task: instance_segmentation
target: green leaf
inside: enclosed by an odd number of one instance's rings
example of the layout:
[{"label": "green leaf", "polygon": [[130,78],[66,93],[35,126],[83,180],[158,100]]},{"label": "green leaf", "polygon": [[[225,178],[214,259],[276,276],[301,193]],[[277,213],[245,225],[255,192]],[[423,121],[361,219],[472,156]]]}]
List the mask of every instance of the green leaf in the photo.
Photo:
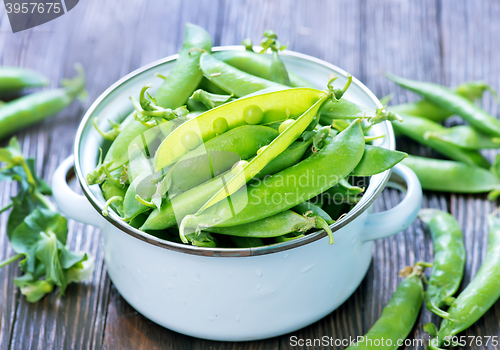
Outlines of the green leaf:
[{"label": "green leaf", "polygon": [[[24,218],[22,223],[17,226],[9,237],[12,247],[17,254],[26,254],[26,260],[23,264],[26,272],[34,272],[36,267],[36,254],[40,243],[44,238],[43,233],[54,235],[55,239],[60,241],[59,245],[63,246],[66,242],[67,234],[67,220],[58,213],[45,209],[36,208],[28,215]],[[19,211],[15,219],[16,221],[27,212]],[[19,209],[24,207],[15,207]]]},{"label": "green leaf", "polygon": [[36,258],[40,260],[45,266],[46,280],[51,281],[60,288],[60,295],[62,295],[66,289],[67,283],[61,264],[59,251],[59,247],[56,235],[52,232],[44,233],[39,234],[41,238],[38,243],[36,253]]},{"label": "green leaf", "polygon": [[21,147],[16,137],[12,137],[9,142],[8,146],[4,148],[0,148],[0,162],[3,162],[7,164],[7,167],[11,167],[19,165],[19,158],[23,159]]},{"label": "green leaf", "polygon": [[432,337],[436,337],[438,333],[437,327],[432,323],[426,323],[423,327],[426,332]]},{"label": "green leaf", "polygon": [[35,272],[36,258],[36,252],[39,240],[40,240],[40,232],[32,230],[27,224],[23,222],[14,231],[10,239],[12,247],[16,253],[20,254],[24,254],[26,257],[22,264],[22,269],[26,272]]},{"label": "green leaf", "polygon": [[33,303],[38,301],[53,290],[54,285],[51,281],[43,280],[38,280],[34,278],[32,274],[26,273],[25,275],[18,277],[14,279],[14,284],[20,288],[22,294],[26,296],[27,301]]},{"label": "green leaf", "polygon": [[95,260],[91,257],[79,263],[65,271],[67,283],[78,282],[86,281],[92,277],[94,271],[95,265]]},{"label": "green leaf", "polygon": [[7,234],[10,240],[12,240],[12,235],[15,230],[24,220],[32,211],[36,209],[36,203],[30,200],[20,192],[19,192],[17,196],[12,198],[13,204],[13,209],[10,214],[7,224]]},{"label": "green leaf", "polygon": [[58,248],[60,252],[60,257],[61,265],[63,269],[68,269],[88,259],[87,254],[83,252],[78,252],[78,253],[70,251],[68,248],[59,242],[58,243]]}]

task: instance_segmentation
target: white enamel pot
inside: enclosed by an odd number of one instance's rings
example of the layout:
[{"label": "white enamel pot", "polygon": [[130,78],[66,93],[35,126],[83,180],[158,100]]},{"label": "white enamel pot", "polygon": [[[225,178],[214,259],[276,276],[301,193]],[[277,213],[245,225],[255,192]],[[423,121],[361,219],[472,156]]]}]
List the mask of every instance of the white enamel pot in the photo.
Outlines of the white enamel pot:
[{"label": "white enamel pot", "polygon": [[[74,154],[60,165],[53,178],[54,197],[61,211],[68,217],[100,228],[108,274],[117,289],[127,302],[146,317],[167,328],[191,336],[213,340],[244,341],[278,336],[307,326],[326,316],[342,304],[360,284],[368,269],[372,259],[373,240],[391,236],[407,228],[414,220],[421,205],[422,193],[418,179],[409,168],[399,164],[391,171],[373,176],[362,200],[344,217],[331,226],[335,237],[335,244],[329,245],[325,232],[318,232],[296,240],[264,247],[245,249],[218,249],[194,247],[165,241],[131,227],[112,212],[106,218],[101,215],[104,200],[98,186],[88,186],[84,178],[97,164],[100,144],[104,141],[92,125],[93,118],[118,120],[130,112],[130,96],[135,96],[145,84],[158,81],[156,73],[168,74],[178,56],[172,56],[139,69],[120,80],[103,93],[88,110],[77,132]],[[339,76],[338,85],[342,87],[347,73],[328,63],[305,55],[286,51],[281,55],[288,68],[322,88],[332,72]],[[402,202],[392,209],[381,213],[372,213],[371,206],[388,182],[389,178],[407,191]],[[380,101],[361,83],[355,79],[344,98],[372,108],[380,107]],[[374,126],[374,133],[387,135],[378,145],[391,149],[395,148],[394,134],[389,122]],[[75,194],[66,183],[74,170],[85,195]],[[221,47],[214,50],[241,49],[236,47]]]}]

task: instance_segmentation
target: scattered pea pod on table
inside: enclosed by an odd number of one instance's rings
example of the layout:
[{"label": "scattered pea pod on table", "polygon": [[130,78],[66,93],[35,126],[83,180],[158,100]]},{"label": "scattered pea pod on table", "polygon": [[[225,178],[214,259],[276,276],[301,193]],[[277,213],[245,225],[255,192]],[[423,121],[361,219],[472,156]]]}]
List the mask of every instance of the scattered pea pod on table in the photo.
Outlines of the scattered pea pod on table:
[{"label": "scattered pea pod on table", "polygon": [[49,82],[47,78],[41,74],[29,69],[16,67],[0,67],[0,92],[16,91],[28,88],[47,86]]},{"label": "scattered pea pod on table", "polygon": [[419,218],[429,226],[432,237],[434,256],[431,276],[428,281],[428,287],[425,293],[424,299],[427,307],[430,311],[443,318],[449,318],[449,314],[441,309],[444,307],[448,307],[454,300],[453,296],[457,291],[461,283],[464,271],[466,255],[463,234],[457,221],[453,216],[446,212],[434,209],[422,209],[419,214]]},{"label": "scattered pea pod on table", "polygon": [[479,167],[466,164],[459,162],[426,158],[411,155],[401,162],[413,170],[419,179],[423,189],[441,192],[470,193],[480,193],[492,191],[500,188],[500,178],[496,176],[490,171]]},{"label": "scattered pea pod on table", "polygon": [[460,344],[453,344],[452,337],[462,331],[468,328],[483,316],[493,305],[500,297],[500,219],[490,214],[488,218],[489,237],[487,254],[479,270],[467,287],[461,292],[448,309],[449,319],[444,319],[441,324],[438,333],[431,335],[438,336],[431,342],[430,349],[437,349],[444,345],[449,345],[456,346]]},{"label": "scattered pea pod on table", "polygon": [[345,350],[353,350],[357,349],[372,350],[380,349],[389,350],[394,350],[399,348],[404,345],[404,341],[413,328],[421,308],[423,292],[423,285],[420,275],[420,271],[417,266],[414,272],[407,277],[400,283],[386,307],[383,309],[381,317],[377,320],[370,330],[362,337],[362,341],[354,345],[350,346]]},{"label": "scattered pea pod on table", "polygon": [[0,139],[26,127],[34,124],[42,120],[59,112],[70,104],[76,97],[85,96],[85,76],[81,65],[76,65],[75,67],[78,73],[76,77],[70,80],[63,80],[62,88],[37,92],[19,98],[4,104],[0,109]]},{"label": "scattered pea pod on table", "polygon": [[[423,117],[440,123],[449,117],[454,113],[426,99],[415,102],[407,103],[397,105],[389,106],[388,109],[398,113]],[[484,91],[489,90],[497,99],[497,94],[490,86],[483,82],[479,81],[473,81],[461,84],[454,89],[456,93],[470,101],[473,102],[477,99],[480,99],[483,95]]]},{"label": "scattered pea pod on table", "polygon": [[394,129],[400,133],[407,136],[420,143],[434,149],[444,155],[454,160],[460,161],[467,164],[479,166],[485,168],[489,168],[490,166],[489,162],[477,151],[464,149],[454,144],[440,138],[428,136],[435,132],[444,132],[446,128],[437,123],[425,118],[416,116],[401,114],[404,122],[393,122]]},{"label": "scattered pea pod on table", "polygon": [[500,123],[498,120],[470,101],[449,88],[433,83],[416,81],[397,77],[388,73],[388,77],[397,84],[405,88],[415,92],[421,95],[425,98],[453,114],[457,114],[467,121],[478,130],[488,135],[496,137],[500,137]]}]

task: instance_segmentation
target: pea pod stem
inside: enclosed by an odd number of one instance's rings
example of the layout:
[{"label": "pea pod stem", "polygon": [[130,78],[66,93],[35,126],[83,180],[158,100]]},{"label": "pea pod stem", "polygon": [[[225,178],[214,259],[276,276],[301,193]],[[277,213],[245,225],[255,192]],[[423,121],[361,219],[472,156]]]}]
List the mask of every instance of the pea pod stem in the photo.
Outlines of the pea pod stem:
[{"label": "pea pod stem", "polygon": [[0,263],[0,268],[1,268],[10,264],[24,257],[26,255],[22,254],[17,254],[1,262]]},{"label": "pea pod stem", "polygon": [[102,215],[106,217],[107,216],[109,215],[109,207],[112,203],[116,202],[120,202],[123,201],[123,198],[119,196],[116,196],[109,198],[105,203],[102,211]]}]

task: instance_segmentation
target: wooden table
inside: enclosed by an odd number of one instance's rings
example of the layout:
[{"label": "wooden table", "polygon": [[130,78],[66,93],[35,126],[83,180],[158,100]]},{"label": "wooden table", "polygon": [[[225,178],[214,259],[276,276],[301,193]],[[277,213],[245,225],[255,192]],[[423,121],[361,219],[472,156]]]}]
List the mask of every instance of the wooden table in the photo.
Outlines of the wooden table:
[{"label": "wooden table", "polygon": [[[211,33],[215,46],[236,44],[250,35],[257,43],[264,29],[273,28],[290,49],[317,57],[339,66],[356,76],[380,97],[395,91],[394,104],[418,98],[396,87],[383,76],[386,70],[405,77],[436,82],[452,86],[466,80],[483,79],[500,90],[500,1],[422,0],[249,1],[224,0],[112,1],[82,0],[71,12],[47,24],[13,35],[4,10],[0,18],[0,64],[29,67],[45,73],[56,87],[60,78],[72,76],[74,62],[83,62],[88,78],[89,100],[83,105],[76,103],[52,119],[18,134],[25,154],[36,158],[36,169],[48,182],[59,163],[72,153],[75,131],[86,108],[111,84],[126,74],[145,64],[178,52],[183,38],[183,24],[188,21],[201,25]],[[84,284],[71,285],[63,298],[58,299],[54,293],[35,304],[28,303],[13,284],[13,278],[21,272],[14,264],[0,270],[0,349],[234,349],[292,349],[289,335],[267,340],[247,343],[225,343],[205,341],[181,335],[161,327],[141,316],[121,298],[107,276],[98,229],[71,221],[69,243],[72,249],[89,251],[96,259],[96,269],[92,280]],[[428,232],[418,219],[410,228],[393,237],[378,241],[375,246],[373,264],[359,288],[345,304],[322,320],[293,334],[301,338],[317,338],[324,336],[343,338],[364,334],[377,319],[398,284],[398,270],[419,260],[432,260],[432,247]],[[423,205],[450,211],[459,221],[464,231],[468,256],[463,288],[476,273],[485,255],[487,239],[486,216],[497,204],[488,202],[485,195],[455,195],[426,193]],[[464,335],[470,336],[500,336],[500,303],[498,303]],[[5,233],[7,214],[0,215],[0,261],[13,254]],[[438,318],[423,310],[410,338],[428,340],[421,326]],[[393,206],[402,198],[399,193],[386,190],[376,204],[378,211]],[[0,208],[16,190],[9,183],[0,183]],[[483,106],[498,117],[498,105],[486,95]],[[433,155],[412,143],[405,143],[405,149],[415,154]],[[340,345],[320,348],[341,349]],[[489,159],[493,158],[495,152],[488,152]]]}]

